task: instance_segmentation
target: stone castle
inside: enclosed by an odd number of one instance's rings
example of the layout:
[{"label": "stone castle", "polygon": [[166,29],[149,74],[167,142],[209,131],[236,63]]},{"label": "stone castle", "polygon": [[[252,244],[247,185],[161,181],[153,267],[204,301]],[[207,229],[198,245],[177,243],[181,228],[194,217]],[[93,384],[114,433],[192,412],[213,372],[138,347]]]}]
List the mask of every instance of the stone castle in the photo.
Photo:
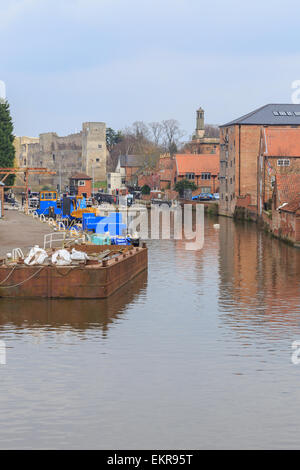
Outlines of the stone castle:
[{"label": "stone castle", "polygon": [[39,189],[44,186],[48,186],[55,189],[59,186],[62,191],[69,183],[69,179],[74,173],[83,172],[90,176],[96,181],[102,181],[106,180],[106,167],[107,159],[106,136],[106,124],[102,122],[87,122],[82,124],[82,131],[77,133],[62,137],[53,132],[40,134],[38,138],[24,137],[16,137],[14,142],[16,150],[16,166],[25,167],[43,167],[56,172],[55,176],[50,175],[42,177],[38,175],[30,177],[30,184],[33,189]]}]

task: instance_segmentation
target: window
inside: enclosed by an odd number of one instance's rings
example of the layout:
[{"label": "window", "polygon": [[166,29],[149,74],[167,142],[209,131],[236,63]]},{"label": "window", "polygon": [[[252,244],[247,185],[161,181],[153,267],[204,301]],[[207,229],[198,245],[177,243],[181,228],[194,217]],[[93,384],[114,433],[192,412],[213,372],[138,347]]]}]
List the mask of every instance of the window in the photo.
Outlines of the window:
[{"label": "window", "polygon": [[53,162],[55,162],[55,156],[54,152],[52,156],[53,158]]},{"label": "window", "polygon": [[85,186],[85,181],[83,180],[79,180],[78,182],[78,186],[83,187]]},{"label": "window", "polygon": [[99,162],[101,160],[98,158],[96,158],[96,162]]},{"label": "window", "polygon": [[282,111],[278,113],[280,114],[278,115],[282,116],[286,116],[288,114],[284,111]]},{"label": "window", "polygon": [[102,149],[102,144],[98,144],[98,148],[101,149]]},{"label": "window", "polygon": [[122,185],[125,185],[126,183],[126,178],[122,178],[121,182],[122,180]]},{"label": "window", "polygon": [[195,174],[193,173],[186,173],[186,179],[190,180],[194,180],[195,178]]},{"label": "window", "polygon": [[277,162],[277,166],[282,166],[287,167],[285,166],[290,166],[290,160],[288,159],[278,159]]},{"label": "window", "polygon": [[210,180],[211,178],[211,173],[202,173],[201,175],[201,179],[204,180]]},{"label": "window", "polygon": [[207,186],[205,187],[201,187],[201,192],[204,193],[210,193],[211,189],[211,188]]},{"label": "window", "polygon": [[277,111],[273,111],[273,115],[278,116],[279,116],[279,113]]}]

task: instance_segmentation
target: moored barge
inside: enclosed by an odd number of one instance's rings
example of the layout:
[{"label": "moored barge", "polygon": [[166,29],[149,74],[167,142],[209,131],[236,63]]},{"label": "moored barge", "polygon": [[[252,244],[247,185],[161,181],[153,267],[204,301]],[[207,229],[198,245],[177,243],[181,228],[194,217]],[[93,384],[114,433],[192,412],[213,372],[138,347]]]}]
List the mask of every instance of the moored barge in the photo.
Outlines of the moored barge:
[{"label": "moored barge", "polygon": [[[10,264],[4,264],[0,266],[0,297],[29,298],[62,298],[95,299],[107,298],[114,292],[147,268],[148,262],[148,251],[145,244],[141,247],[118,247],[114,256],[102,261],[89,261],[85,264],[72,265],[68,266],[40,265],[28,266],[21,262]],[[80,245],[76,248],[88,254],[103,251],[105,246]]]}]

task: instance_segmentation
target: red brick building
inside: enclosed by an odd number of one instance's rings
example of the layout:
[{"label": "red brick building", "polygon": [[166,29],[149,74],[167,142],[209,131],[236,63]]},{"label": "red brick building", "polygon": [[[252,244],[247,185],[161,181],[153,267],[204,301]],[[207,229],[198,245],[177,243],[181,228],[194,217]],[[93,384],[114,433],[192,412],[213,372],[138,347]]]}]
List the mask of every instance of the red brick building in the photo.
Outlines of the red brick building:
[{"label": "red brick building", "polygon": [[277,175],[281,175],[298,174],[300,180],[300,128],[286,128],[268,127],[262,129],[258,167],[258,179],[257,183],[258,187],[258,211],[260,216],[264,208],[266,209],[271,200],[275,183],[275,179]]},{"label": "red brick building", "polygon": [[89,198],[91,197],[92,189],[92,178],[87,175],[84,173],[77,173],[70,178],[70,190],[71,192],[75,192],[75,194],[79,196],[84,195],[84,196]]},{"label": "red brick building", "polygon": [[175,183],[176,175],[176,162],[174,158],[168,157],[161,157],[158,164],[158,168],[160,179],[160,189],[173,189]]},{"label": "red brick building", "polygon": [[185,179],[195,183],[198,188],[200,188],[201,192],[210,193],[218,192],[219,188],[219,179],[218,181],[220,163],[219,162],[219,153],[215,154],[175,154],[176,168],[176,180],[179,181]]},{"label": "red brick building", "polygon": [[300,175],[277,175],[275,178],[275,184],[272,203],[272,232],[277,236],[295,243],[300,243]]},{"label": "red brick building", "polygon": [[226,215],[233,216],[236,206],[244,205],[247,200],[247,209],[258,215],[258,165],[261,146],[261,138],[263,129],[281,128],[283,129],[300,127],[300,105],[294,104],[269,104],[224,125],[220,127],[220,202],[219,209],[221,214]]}]

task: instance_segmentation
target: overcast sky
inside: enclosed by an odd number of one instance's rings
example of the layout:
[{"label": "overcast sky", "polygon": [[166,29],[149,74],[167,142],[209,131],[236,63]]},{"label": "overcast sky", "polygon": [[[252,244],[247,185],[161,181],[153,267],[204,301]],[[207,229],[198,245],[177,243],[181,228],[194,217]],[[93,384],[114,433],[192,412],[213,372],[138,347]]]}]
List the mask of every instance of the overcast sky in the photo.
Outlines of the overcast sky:
[{"label": "overcast sky", "polygon": [[192,133],[195,126],[195,111],[200,105],[206,110],[206,123],[221,124],[267,103],[276,102],[291,102],[291,83],[300,78],[299,27],[300,2],[292,0],[254,0],[247,2],[235,0],[77,0],[0,0],[0,79],[6,82],[7,97],[11,105],[16,135],[37,136],[40,132],[56,131],[60,136],[78,131],[83,121],[105,121],[110,128],[121,129],[137,120],[149,122],[172,118],[177,119],[188,136]]}]

